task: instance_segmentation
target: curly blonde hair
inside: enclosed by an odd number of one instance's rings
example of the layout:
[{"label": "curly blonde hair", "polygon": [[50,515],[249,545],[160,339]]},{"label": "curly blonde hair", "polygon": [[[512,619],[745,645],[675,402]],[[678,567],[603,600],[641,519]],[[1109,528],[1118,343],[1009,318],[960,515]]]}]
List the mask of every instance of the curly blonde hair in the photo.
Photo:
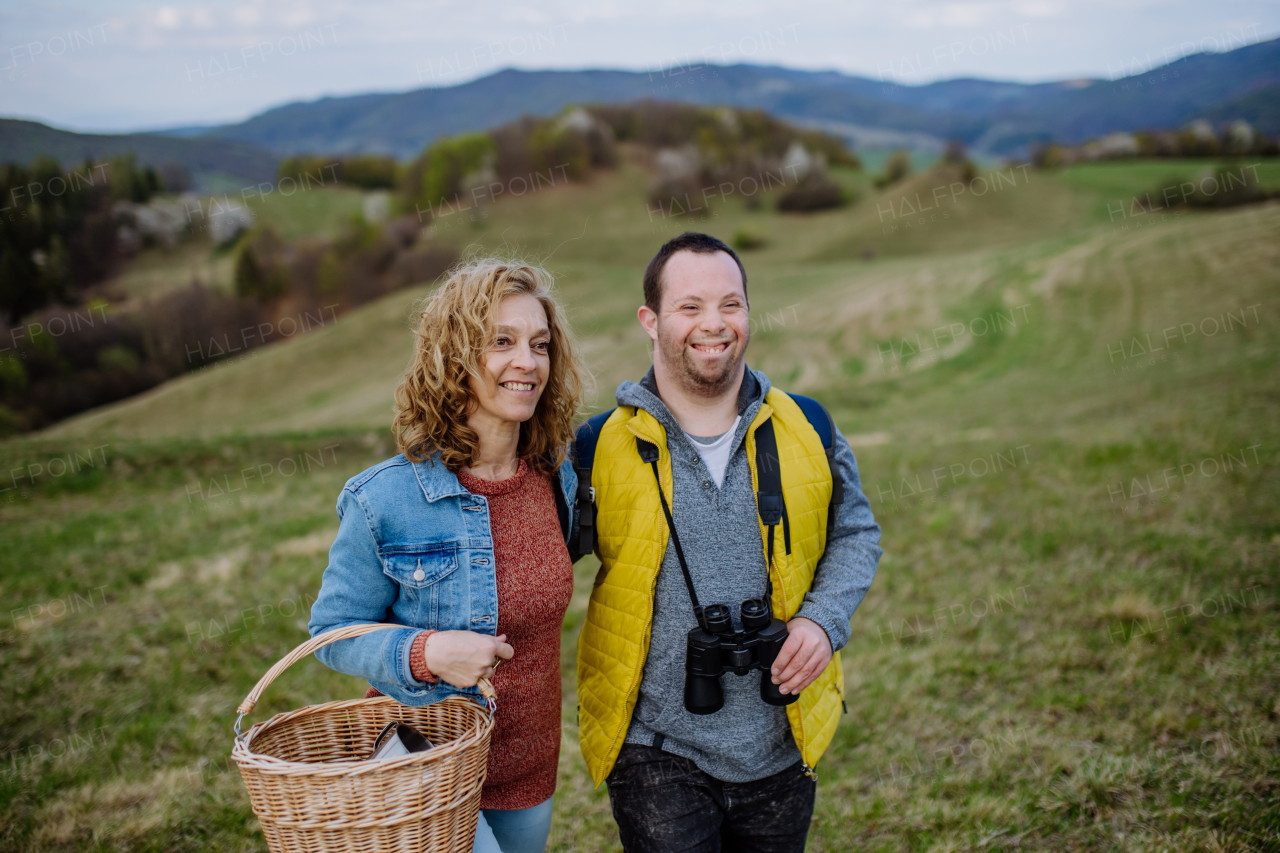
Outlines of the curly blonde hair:
[{"label": "curly blonde hair", "polygon": [[420,312],[413,361],[395,392],[396,412],[392,427],[400,450],[410,461],[422,462],[438,450],[443,463],[452,473],[472,464],[478,449],[478,435],[466,425],[475,403],[467,377],[483,378],[482,358],[491,343],[497,306],[507,295],[528,294],[538,299],[546,313],[551,335],[549,379],[532,418],[521,425],[517,454],[535,469],[550,475],[563,463],[573,436],[573,422],[585,392],[585,373],[563,311],[552,290],[552,276],[542,268],[523,262],[487,258],[463,262],[425,302]]}]

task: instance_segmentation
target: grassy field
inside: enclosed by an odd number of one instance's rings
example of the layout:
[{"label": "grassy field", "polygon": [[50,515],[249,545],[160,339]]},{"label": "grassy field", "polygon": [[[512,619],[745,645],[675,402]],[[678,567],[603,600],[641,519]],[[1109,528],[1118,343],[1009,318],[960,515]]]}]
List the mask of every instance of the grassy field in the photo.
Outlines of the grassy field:
[{"label": "grassy field", "polygon": [[[598,380],[593,409],[611,405],[612,387],[643,372],[650,356],[634,319],[641,269],[662,240],[690,227],[726,238],[745,228],[769,241],[745,256],[753,312],[750,362],[785,387],[823,398],[854,445],[887,552],[844,655],[849,712],[823,762],[809,850],[1280,851],[1280,641],[1276,581],[1280,544],[1280,358],[1280,204],[1205,213],[1134,213],[1130,198],[1200,174],[1203,162],[1081,165],[1058,174],[1006,169],[989,193],[951,193],[958,176],[943,169],[918,174],[847,209],[800,217],[749,208],[739,193],[679,221],[646,212],[643,175],[630,169],[435,223],[436,234],[463,249],[523,252],[553,268]],[[390,392],[409,354],[408,318],[424,287],[355,310],[333,325],[0,447],[3,597],[11,604],[0,645],[4,696],[0,850],[266,850],[229,754],[233,708],[270,664],[300,642],[336,525],[335,496],[348,476],[390,455]],[[584,559],[564,631],[564,744],[551,850],[619,850],[604,788],[592,790],[576,744],[573,651],[596,565]],[[279,679],[254,717],[361,693],[364,684],[307,661]],[[1261,164],[1263,181],[1280,184],[1280,166]]]}]

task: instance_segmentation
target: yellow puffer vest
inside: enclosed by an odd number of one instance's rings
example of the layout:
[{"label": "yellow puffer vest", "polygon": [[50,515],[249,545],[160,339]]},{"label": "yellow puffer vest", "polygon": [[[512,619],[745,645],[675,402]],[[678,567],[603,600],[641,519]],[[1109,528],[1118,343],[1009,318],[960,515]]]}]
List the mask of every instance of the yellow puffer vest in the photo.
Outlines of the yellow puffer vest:
[{"label": "yellow puffer vest", "polygon": [[[640,459],[635,440],[639,436],[659,448],[659,472],[664,493],[673,494],[673,476],[664,427],[646,411],[623,405],[607,420],[599,435],[591,474],[595,495],[598,552],[602,563],[593,588],[577,654],[580,746],[589,771],[597,786],[608,776],[621,748],[636,703],[650,638],[654,591],[669,535],[651,467]],[[754,490],[758,490],[755,431],[772,417],[779,452],[782,483],[791,531],[791,555],[785,553],[781,529],[775,529],[775,560],[770,572],[773,583],[772,603],[775,615],[786,622],[798,611],[826,546],[826,523],[833,482],[822,442],[797,404],[786,393],[771,389],[747,432],[746,447]],[[841,715],[844,681],[838,652],[825,670],[786,711],[803,762],[812,769],[833,738]],[[767,527],[760,523],[762,550],[767,542]]]}]

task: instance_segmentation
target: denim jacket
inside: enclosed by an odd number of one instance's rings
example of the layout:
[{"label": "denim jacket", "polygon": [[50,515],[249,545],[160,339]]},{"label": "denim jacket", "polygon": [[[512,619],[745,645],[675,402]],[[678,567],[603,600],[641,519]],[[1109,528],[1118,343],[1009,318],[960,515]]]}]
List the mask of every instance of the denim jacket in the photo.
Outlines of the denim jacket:
[{"label": "denim jacket", "polygon": [[[308,627],[312,637],[336,628],[361,623],[388,622],[407,626],[402,630],[385,630],[336,642],[317,651],[316,656],[331,669],[368,680],[373,687],[404,705],[423,706],[459,694],[479,696],[478,688],[456,688],[441,680],[433,684],[415,679],[409,666],[410,644],[421,629],[463,630],[496,635],[498,612],[494,550],[487,498],[469,493],[434,453],[430,460],[413,464],[401,454],[348,479],[336,503],[340,525]],[[571,537],[577,478],[570,461],[565,460],[553,485],[562,527]]]}]

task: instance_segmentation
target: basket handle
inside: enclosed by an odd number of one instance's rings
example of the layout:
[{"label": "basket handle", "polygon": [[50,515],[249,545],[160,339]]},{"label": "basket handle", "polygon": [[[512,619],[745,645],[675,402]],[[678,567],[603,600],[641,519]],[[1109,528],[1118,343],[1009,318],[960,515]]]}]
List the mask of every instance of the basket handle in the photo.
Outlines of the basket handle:
[{"label": "basket handle", "polygon": [[[238,717],[235,726],[235,734],[239,737],[242,717],[252,712],[267,687],[287,669],[301,659],[309,656],[317,650],[332,643],[386,629],[412,627],[393,623],[360,623],[335,629],[311,638],[298,646],[273,665],[260,679],[237,709]],[[496,693],[490,681],[482,677],[477,685],[492,713],[496,703]]]}]

